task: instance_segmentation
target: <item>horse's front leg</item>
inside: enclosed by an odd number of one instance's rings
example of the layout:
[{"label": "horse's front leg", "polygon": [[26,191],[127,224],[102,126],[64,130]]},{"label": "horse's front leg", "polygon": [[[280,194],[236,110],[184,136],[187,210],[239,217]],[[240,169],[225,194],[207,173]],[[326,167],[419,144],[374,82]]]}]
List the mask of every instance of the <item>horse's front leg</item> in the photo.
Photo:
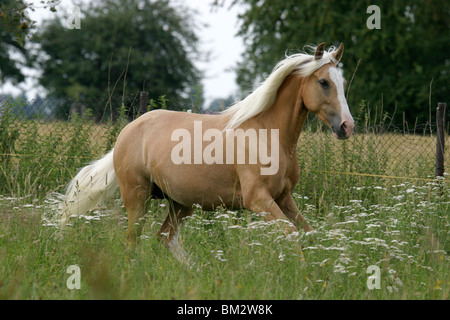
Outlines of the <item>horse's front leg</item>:
[{"label": "horse's front leg", "polygon": [[273,198],[268,190],[261,188],[256,188],[243,193],[243,204],[245,208],[258,213],[264,213],[263,217],[265,220],[270,221],[281,219],[287,220],[287,217],[277,203]]},{"label": "horse's front leg", "polygon": [[277,200],[278,205],[282,211],[288,218],[298,229],[303,228],[304,231],[307,232],[313,231],[313,229],[308,223],[302,215],[299,210],[293,199],[292,195],[289,193],[283,197]]}]

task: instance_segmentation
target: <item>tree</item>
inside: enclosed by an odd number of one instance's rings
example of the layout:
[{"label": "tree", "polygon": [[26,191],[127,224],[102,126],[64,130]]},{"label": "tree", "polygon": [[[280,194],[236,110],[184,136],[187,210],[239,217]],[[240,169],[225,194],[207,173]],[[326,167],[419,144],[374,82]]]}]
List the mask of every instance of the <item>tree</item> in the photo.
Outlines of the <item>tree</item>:
[{"label": "tree", "polygon": [[[321,1],[233,0],[232,5],[242,4],[245,10],[239,17],[241,24],[239,34],[244,37],[247,48],[243,58],[237,69],[238,73],[237,81],[242,90],[248,90],[269,73],[276,62],[282,59],[287,49],[296,52],[300,51],[304,45],[325,42],[329,45],[343,42],[345,46],[345,53],[342,60],[342,65],[349,83],[355,71],[355,76],[351,86],[348,100],[354,114],[363,100],[373,109],[378,106],[392,115],[396,111],[397,120],[401,119],[403,111],[407,120],[414,123],[417,117],[421,121],[427,121],[429,117],[429,101],[430,93],[432,106],[438,101],[448,99],[448,84],[450,80],[450,61],[449,57],[450,45],[448,37],[450,33],[450,3],[446,0],[401,0],[379,4],[381,29],[368,29],[367,20],[372,16],[366,9],[373,3],[358,0],[342,1]],[[216,5],[223,5],[223,1],[215,0]]]},{"label": "tree", "polygon": [[[21,0],[2,0],[0,3],[0,34],[1,38],[0,47],[0,84],[4,81],[10,81],[15,84],[24,81],[24,76],[21,70],[21,66],[12,53],[14,53],[16,57],[20,56],[22,61],[26,59],[26,50],[24,46],[26,40],[32,36],[35,29],[35,21],[31,19],[27,13],[27,10],[34,10],[35,6],[31,3]],[[44,8],[50,8],[50,11],[56,11],[55,6],[58,0],[46,0],[42,2]]]},{"label": "tree", "polygon": [[217,98],[211,101],[207,109],[204,110],[204,112],[211,113],[218,113],[225,110],[227,108],[232,105],[235,101],[234,96],[230,95],[226,98]]},{"label": "tree", "polygon": [[1,38],[0,47],[0,84],[4,81],[10,81],[15,84],[16,84],[24,80],[24,76],[16,62],[12,57],[11,53],[13,52],[17,55],[24,57],[25,51],[23,45],[25,37],[30,28],[31,21],[24,12],[24,9],[26,5],[24,1],[7,0],[0,3],[0,34]]},{"label": "tree", "polygon": [[[35,56],[35,61],[42,70],[41,85],[48,89],[50,96],[63,98],[95,100],[101,103],[87,105],[93,109],[98,120],[109,111],[108,103],[111,97],[114,102],[138,98],[139,91],[149,91],[149,98],[156,100],[164,94],[169,101],[170,107],[180,109],[185,108],[193,89],[199,84],[200,74],[192,61],[200,56],[197,50],[198,37],[195,33],[192,13],[185,8],[174,8],[168,0],[135,0],[131,1],[121,0],[109,0],[98,3],[93,2],[85,8],[81,8],[80,29],[67,29],[67,20],[73,13],[68,11],[62,18],[50,20],[46,23],[42,32],[38,34],[38,42],[43,50]],[[120,103],[114,103],[113,109],[119,108]]]}]

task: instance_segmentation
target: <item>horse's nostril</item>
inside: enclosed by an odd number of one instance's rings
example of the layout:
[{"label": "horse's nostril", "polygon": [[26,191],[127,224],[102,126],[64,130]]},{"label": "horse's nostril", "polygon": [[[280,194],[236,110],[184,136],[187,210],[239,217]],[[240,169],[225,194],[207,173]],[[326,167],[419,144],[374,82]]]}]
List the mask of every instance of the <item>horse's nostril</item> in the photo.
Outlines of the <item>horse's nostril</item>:
[{"label": "horse's nostril", "polygon": [[343,121],[341,125],[340,130],[342,134],[343,135],[347,138],[349,138],[352,134],[354,129],[354,125],[353,121],[349,121],[345,120],[346,121]]},{"label": "horse's nostril", "polygon": [[341,128],[345,130],[347,127],[347,125],[346,121],[344,121],[341,126]]}]

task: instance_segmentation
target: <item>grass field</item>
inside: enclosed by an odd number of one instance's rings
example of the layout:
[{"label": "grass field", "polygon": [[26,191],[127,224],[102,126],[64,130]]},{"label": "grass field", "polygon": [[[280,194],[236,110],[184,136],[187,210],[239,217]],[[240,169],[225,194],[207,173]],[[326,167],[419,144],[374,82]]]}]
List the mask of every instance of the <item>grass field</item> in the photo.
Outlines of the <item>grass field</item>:
[{"label": "grass field", "polygon": [[[294,191],[294,198],[302,212],[315,229],[313,233],[285,233],[283,220],[271,225],[252,212],[220,209],[214,212],[206,212],[196,209],[194,215],[187,219],[182,231],[182,244],[195,262],[194,269],[182,265],[153,237],[167,214],[167,201],[153,201],[140,243],[132,252],[125,245],[127,218],[120,201],[112,201],[88,216],[72,220],[72,225],[61,239],[53,217],[52,205],[45,197],[51,191],[61,191],[78,169],[104,152],[120,130],[120,125],[110,129],[100,126],[102,146],[93,146],[92,125],[77,117],[69,123],[56,123],[33,126],[32,122],[8,122],[3,117],[0,146],[3,154],[16,153],[17,157],[4,156],[0,158],[0,299],[300,299],[448,299],[450,287],[449,267],[450,197],[448,179],[438,183],[408,178],[432,178],[434,173],[434,137],[424,135],[359,133],[345,142],[333,140],[328,133],[304,130],[298,148],[301,178]],[[72,274],[67,272],[69,267],[75,265],[80,269],[80,289],[69,289],[67,283]],[[394,175],[401,178],[377,178],[358,174]],[[378,279],[368,278],[375,275],[371,266],[379,267]],[[450,151],[446,149],[446,169],[449,165]],[[379,284],[379,288],[368,288],[368,282]],[[320,170],[342,172],[351,174],[326,173]]]},{"label": "grass field", "polygon": [[[325,193],[320,209],[308,196],[294,193],[297,203],[316,230],[312,233],[285,233],[282,220],[275,224],[267,223],[253,213],[236,211],[197,212],[186,220],[182,233],[182,242],[197,266],[191,269],[181,264],[153,237],[165,216],[168,204],[164,201],[153,202],[139,247],[130,253],[125,245],[126,217],[119,202],[114,202],[88,216],[72,220],[73,226],[60,239],[58,230],[49,223],[49,205],[29,198],[0,197],[0,298],[5,299],[448,299],[450,287],[449,268],[449,222],[450,202],[447,185],[424,184],[420,186],[405,182],[393,185],[386,184],[369,187],[350,185],[340,191],[350,198],[339,205],[331,205]],[[80,290],[68,290],[67,281],[71,275],[66,269],[72,265],[79,265],[81,278]],[[380,270],[380,289],[369,289],[367,283],[372,273],[367,273],[368,266],[378,266]]]}]

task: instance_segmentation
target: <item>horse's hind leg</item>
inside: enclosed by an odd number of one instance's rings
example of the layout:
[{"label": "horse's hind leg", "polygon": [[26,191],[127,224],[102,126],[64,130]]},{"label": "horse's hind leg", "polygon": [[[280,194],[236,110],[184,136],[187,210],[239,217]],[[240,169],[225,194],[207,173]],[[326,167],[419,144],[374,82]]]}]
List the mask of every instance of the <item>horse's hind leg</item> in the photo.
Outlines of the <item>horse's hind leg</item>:
[{"label": "horse's hind leg", "polygon": [[165,245],[180,262],[185,263],[190,263],[187,253],[185,251],[178,242],[178,238],[182,223],[184,218],[193,214],[193,209],[182,205],[176,202],[169,200],[170,205],[169,208],[169,213],[159,231],[157,234],[157,236],[161,242],[165,244]]},{"label": "horse's hind leg", "polygon": [[148,210],[148,203],[151,198],[151,184],[145,181],[131,181],[129,180],[124,183],[119,182],[122,199],[128,215],[128,225],[127,236],[128,242],[131,247],[135,246],[137,240],[141,234],[145,221],[145,216]]}]

